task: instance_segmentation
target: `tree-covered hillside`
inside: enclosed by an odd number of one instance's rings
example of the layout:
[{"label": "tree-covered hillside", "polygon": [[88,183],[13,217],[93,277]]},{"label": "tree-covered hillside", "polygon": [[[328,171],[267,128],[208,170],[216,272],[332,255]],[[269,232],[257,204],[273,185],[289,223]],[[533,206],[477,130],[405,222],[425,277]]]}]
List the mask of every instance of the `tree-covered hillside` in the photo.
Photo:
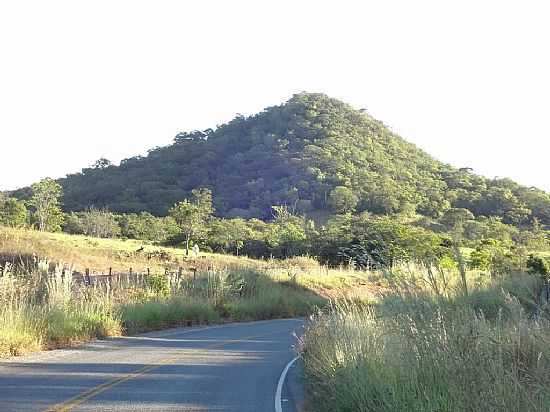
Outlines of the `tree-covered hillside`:
[{"label": "tree-covered hillside", "polygon": [[544,224],[550,224],[550,196],[541,190],[521,186],[508,179],[491,180],[474,174],[469,168],[457,169],[438,161],[393,133],[379,121],[360,110],[322,94],[300,93],[284,104],[269,108],[251,117],[240,116],[214,130],[177,134],[173,145],[151,149],[147,156],[127,159],[115,166],[104,160],[89,168],[60,180],[64,190],[63,206],[67,210],[82,210],[91,206],[106,207],[115,212],[132,212],[147,211],[164,216],[170,207],[179,200],[189,197],[192,189],[202,187],[212,189],[216,214],[223,217],[270,218],[273,205],[286,205],[296,213],[308,215],[317,212],[338,213],[367,211],[377,214],[416,213],[432,218],[440,218],[450,209],[467,209],[476,216],[499,216],[506,223],[519,225],[530,222],[535,217]]}]

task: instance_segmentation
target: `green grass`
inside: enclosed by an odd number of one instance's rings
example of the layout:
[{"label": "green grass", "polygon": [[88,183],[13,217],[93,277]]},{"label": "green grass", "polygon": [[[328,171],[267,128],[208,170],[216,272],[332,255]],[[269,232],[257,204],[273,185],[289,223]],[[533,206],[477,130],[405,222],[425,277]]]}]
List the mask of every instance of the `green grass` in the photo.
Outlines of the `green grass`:
[{"label": "green grass", "polygon": [[0,358],[4,357],[15,356],[42,349],[48,349],[67,346],[77,342],[85,341],[96,338],[119,335],[121,331],[121,325],[119,319],[104,313],[92,312],[87,311],[83,312],[68,308],[49,307],[43,308],[33,306],[21,307],[4,308],[0,310]]},{"label": "green grass", "polygon": [[193,324],[207,324],[219,322],[222,318],[211,303],[195,301],[190,301],[186,298],[176,297],[162,301],[152,301],[141,303],[128,304],[121,307],[121,316],[125,328],[128,333],[133,333],[150,330],[155,330],[173,326],[189,326]]},{"label": "green grass", "polygon": [[[173,290],[165,296],[140,296],[137,303],[125,304],[121,306],[121,318],[126,329],[132,332],[180,325],[203,324],[226,321],[258,320],[302,316],[312,313],[315,309],[326,305],[327,299],[302,286],[292,282],[277,280],[262,272],[249,269],[234,269],[200,274],[195,280],[187,279],[176,285],[171,285]],[[157,284],[158,290],[166,290]]]},{"label": "green grass", "polygon": [[42,345],[42,337],[33,320],[27,313],[21,311],[17,311],[2,309],[0,312],[0,358],[12,356],[16,356],[41,349]]},{"label": "green grass", "polygon": [[496,280],[476,290],[468,296],[436,296],[420,289],[396,290],[376,305],[367,305],[343,302],[316,316],[306,332],[302,344],[311,410],[316,412],[333,411],[347,412],[378,411],[547,411],[550,404],[550,322],[545,314],[536,322],[529,313],[537,289],[536,282],[525,275],[516,275],[508,278]]},{"label": "green grass", "polygon": [[0,285],[0,357],[15,356],[40,349],[60,347],[95,338],[121,334],[121,323],[113,308],[112,295],[103,291],[86,291],[81,289],[75,290],[70,282],[70,273],[66,274],[65,282],[61,282],[62,267],[56,267],[51,270],[46,262],[41,262],[30,274],[13,273],[8,265],[1,268]]}]

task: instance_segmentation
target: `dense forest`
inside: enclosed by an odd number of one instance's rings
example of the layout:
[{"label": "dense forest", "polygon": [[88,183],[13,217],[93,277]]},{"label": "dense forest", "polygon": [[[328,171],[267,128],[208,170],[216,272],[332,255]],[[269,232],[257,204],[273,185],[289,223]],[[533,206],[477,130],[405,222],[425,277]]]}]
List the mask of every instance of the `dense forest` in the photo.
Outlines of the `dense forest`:
[{"label": "dense forest", "polygon": [[[508,179],[489,179],[475,174],[468,168],[458,169],[442,163],[390,131],[384,124],[362,111],[322,94],[300,93],[284,104],[269,108],[251,117],[240,116],[216,129],[177,134],[172,145],[151,149],[147,156],[124,159],[118,167],[103,158],[93,166],[59,180],[64,192],[62,204],[65,211],[80,211],[90,207],[105,208],[118,213],[137,213],[145,211],[163,217],[174,203],[190,196],[193,189],[201,187],[212,190],[216,216],[273,219],[272,205],[285,205],[294,213],[317,218],[333,214],[369,212],[378,215],[418,215],[435,220],[440,219],[451,209],[465,209],[475,216],[498,217],[505,223],[520,227],[532,223],[535,218],[544,225],[550,225],[550,196],[542,190],[521,186]],[[16,197],[25,198],[30,191],[25,189],[15,192]]]}]

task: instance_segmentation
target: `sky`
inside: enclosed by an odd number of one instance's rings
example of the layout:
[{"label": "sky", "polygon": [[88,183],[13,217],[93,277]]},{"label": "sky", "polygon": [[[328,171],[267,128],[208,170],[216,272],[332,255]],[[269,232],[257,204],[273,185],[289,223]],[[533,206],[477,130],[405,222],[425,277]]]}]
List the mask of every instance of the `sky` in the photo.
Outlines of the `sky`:
[{"label": "sky", "polygon": [[170,143],[178,132],[213,127],[228,121],[238,114],[249,115],[288,100],[295,92],[322,92],[366,110],[402,136],[441,160],[458,167],[469,167],[488,177],[505,177],[550,191],[548,158],[550,154],[550,55],[548,47],[550,31],[548,2],[527,0],[395,1],[297,0],[230,1],[104,0],[84,1],[17,1],[0,1],[0,190],[14,189],[47,177],[55,178],[80,171],[103,156],[115,162]]}]

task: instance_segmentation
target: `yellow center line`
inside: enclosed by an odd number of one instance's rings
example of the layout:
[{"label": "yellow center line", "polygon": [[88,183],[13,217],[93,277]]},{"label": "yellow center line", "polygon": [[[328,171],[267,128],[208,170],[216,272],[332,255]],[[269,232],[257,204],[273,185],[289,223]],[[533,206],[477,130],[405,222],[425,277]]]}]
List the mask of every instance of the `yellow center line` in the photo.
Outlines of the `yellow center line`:
[{"label": "yellow center line", "polygon": [[[65,401],[48,408],[43,412],[66,412],[105,391],[125,382],[142,376],[151,371],[178,361],[181,357],[175,356],[168,358],[162,359],[155,364],[146,366],[120,377],[96,386],[77,395]],[[282,331],[267,334],[250,336],[238,339],[229,340],[204,347],[203,349],[189,348],[195,351],[219,348],[229,344],[243,342],[248,340],[267,337],[282,333]]]}]

